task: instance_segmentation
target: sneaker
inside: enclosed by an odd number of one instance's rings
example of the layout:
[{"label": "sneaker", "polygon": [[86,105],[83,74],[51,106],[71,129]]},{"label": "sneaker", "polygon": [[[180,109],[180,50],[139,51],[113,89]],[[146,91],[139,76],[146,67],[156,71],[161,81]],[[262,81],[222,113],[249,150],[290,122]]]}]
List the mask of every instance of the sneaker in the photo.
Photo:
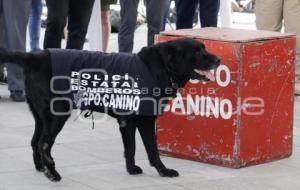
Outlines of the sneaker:
[{"label": "sneaker", "polygon": [[18,102],[23,102],[27,99],[26,98],[23,92],[23,91],[15,90],[17,91],[11,91],[10,97],[13,101]]}]

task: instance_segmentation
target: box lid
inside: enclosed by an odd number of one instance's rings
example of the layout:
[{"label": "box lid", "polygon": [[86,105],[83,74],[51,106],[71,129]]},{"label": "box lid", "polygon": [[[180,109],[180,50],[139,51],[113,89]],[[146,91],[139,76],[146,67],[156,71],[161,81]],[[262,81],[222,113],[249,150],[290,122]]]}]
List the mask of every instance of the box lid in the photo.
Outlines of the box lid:
[{"label": "box lid", "polygon": [[209,27],[205,27],[207,28],[193,29],[185,29],[161,32],[161,35],[174,36],[180,36],[192,38],[196,38],[212,40],[220,41],[237,42],[243,42],[260,41],[272,39],[285,38],[289,37],[293,37],[296,35],[291,34],[276,32],[257,30],[234,29],[230,28],[223,28]]}]

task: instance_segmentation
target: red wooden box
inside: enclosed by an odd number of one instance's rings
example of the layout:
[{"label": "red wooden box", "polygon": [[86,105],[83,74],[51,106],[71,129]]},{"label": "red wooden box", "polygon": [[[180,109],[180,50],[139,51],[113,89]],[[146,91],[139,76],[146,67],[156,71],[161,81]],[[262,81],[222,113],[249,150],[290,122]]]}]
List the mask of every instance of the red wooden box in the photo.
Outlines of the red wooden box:
[{"label": "red wooden box", "polygon": [[206,46],[207,50],[219,56],[222,64],[215,72],[216,82],[203,83],[198,81],[190,81],[181,91],[178,97],[168,104],[169,110],[157,120],[157,134],[159,149],[161,154],[192,160],[236,168],[267,162],[287,157],[292,154],[292,140],[294,93],[295,47],[295,39],[293,35],[274,32],[215,28],[204,28],[202,29],[192,29],[164,32],[156,37],[156,43],[184,37],[194,38],[203,42]]}]

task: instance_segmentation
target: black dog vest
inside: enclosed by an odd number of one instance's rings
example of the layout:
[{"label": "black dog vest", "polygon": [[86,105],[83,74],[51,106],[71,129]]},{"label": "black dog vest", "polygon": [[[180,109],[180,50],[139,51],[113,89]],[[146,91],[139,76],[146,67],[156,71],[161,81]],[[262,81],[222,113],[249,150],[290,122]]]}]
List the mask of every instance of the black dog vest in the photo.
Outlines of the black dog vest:
[{"label": "black dog vest", "polygon": [[137,54],[117,53],[105,54],[107,53],[76,50],[72,50],[50,49],[53,77],[51,81],[51,86],[53,93],[62,95],[63,97],[72,102],[73,106],[78,109],[95,111],[99,110],[103,111],[107,110],[114,111],[118,113],[132,113],[140,115],[158,115],[163,110],[159,101],[162,94],[162,89],[159,85],[159,81],[155,80],[150,71]]}]

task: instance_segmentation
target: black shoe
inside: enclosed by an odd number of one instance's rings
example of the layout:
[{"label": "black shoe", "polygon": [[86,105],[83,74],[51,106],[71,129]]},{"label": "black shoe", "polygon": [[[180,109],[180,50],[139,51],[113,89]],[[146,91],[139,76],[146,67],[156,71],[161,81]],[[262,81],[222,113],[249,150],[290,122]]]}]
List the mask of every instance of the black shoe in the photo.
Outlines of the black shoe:
[{"label": "black shoe", "polygon": [[13,101],[18,102],[23,102],[27,99],[26,98],[23,92],[23,91],[15,90],[17,91],[11,91],[10,97]]}]

